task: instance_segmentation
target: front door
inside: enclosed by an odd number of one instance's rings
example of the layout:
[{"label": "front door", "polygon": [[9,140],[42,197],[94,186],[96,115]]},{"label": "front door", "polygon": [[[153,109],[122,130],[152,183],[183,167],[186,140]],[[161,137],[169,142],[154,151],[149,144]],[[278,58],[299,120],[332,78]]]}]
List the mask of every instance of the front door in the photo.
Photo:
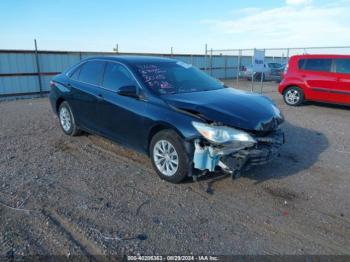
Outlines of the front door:
[{"label": "front door", "polygon": [[125,86],[138,86],[134,78],[128,69],[122,64],[114,62],[107,62],[103,79],[99,94],[102,99],[97,106],[98,124],[104,134],[105,135],[123,144],[133,147],[140,148],[144,139],[143,120],[142,114],[147,112],[147,102],[143,100],[132,97],[122,96],[117,93],[119,88]]},{"label": "front door", "polygon": [[306,84],[309,89],[308,95],[307,99],[313,100],[324,101],[331,101],[332,99],[330,95],[330,90],[335,84],[337,80],[335,73],[332,72],[332,59],[328,58],[307,58],[309,59],[304,59],[300,61],[300,71],[301,77]]}]

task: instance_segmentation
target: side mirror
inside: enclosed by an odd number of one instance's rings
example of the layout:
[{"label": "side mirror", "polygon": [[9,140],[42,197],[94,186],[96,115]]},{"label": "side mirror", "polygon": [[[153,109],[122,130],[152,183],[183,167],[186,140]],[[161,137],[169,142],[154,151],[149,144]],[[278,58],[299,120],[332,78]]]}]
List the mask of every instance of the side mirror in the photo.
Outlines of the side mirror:
[{"label": "side mirror", "polygon": [[123,86],[118,89],[117,94],[118,94],[122,96],[126,96],[136,98],[138,98],[137,90],[136,86],[130,85],[128,86]]}]

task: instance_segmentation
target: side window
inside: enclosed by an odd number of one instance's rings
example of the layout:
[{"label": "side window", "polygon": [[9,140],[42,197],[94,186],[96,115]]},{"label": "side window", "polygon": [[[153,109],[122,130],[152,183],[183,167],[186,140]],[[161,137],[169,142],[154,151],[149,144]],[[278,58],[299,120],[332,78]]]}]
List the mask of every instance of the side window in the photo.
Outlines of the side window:
[{"label": "side window", "polygon": [[[331,70],[332,63],[332,59],[305,59],[305,60],[301,68],[305,70],[313,71],[317,71],[330,72]],[[300,67],[300,63],[302,60],[299,61],[299,65]]]},{"label": "side window", "polygon": [[135,85],[135,82],[133,77],[126,67],[120,64],[116,63],[112,63],[108,62],[106,67],[102,86],[108,89],[115,91],[117,91],[120,87],[124,86]]},{"label": "side window", "polygon": [[301,59],[298,61],[298,65],[299,69],[303,69],[304,70],[305,69],[305,65],[306,59]]},{"label": "side window", "polygon": [[79,66],[78,68],[74,70],[75,71],[71,74],[70,78],[74,80],[78,80],[81,69],[82,66]]},{"label": "side window", "polygon": [[99,61],[89,61],[84,64],[81,68],[79,76],[79,81],[95,85],[100,85],[102,80],[103,71],[104,71],[105,62]]},{"label": "side window", "polygon": [[336,72],[339,73],[350,74],[350,59],[335,59],[336,68]]}]

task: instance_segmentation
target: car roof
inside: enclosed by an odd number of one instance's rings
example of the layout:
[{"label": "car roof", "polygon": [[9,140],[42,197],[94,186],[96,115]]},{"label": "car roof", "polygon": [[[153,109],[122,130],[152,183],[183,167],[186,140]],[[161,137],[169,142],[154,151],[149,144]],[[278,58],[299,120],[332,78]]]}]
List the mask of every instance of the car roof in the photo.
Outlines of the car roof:
[{"label": "car roof", "polygon": [[295,55],[290,58],[350,58],[350,55],[333,54],[303,54],[301,55]]},{"label": "car roof", "polygon": [[115,56],[101,56],[91,57],[84,59],[86,61],[91,60],[102,59],[100,60],[114,61],[123,63],[128,64],[143,63],[147,63],[166,62],[176,62],[179,60],[164,57],[150,56],[127,55],[117,55]]}]

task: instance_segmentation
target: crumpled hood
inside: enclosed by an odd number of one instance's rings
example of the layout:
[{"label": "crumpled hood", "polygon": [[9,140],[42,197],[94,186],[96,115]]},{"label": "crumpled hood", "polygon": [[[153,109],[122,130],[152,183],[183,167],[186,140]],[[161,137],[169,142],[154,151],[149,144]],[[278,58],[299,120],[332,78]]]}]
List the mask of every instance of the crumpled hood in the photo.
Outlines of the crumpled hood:
[{"label": "crumpled hood", "polygon": [[270,99],[262,95],[250,93],[230,88],[224,88],[217,90],[169,95],[163,96],[164,101],[175,108],[192,113],[197,114],[201,116],[209,121],[222,123],[222,124],[233,127],[253,131],[270,131],[276,129],[279,124],[283,122],[283,117],[279,110]]}]

